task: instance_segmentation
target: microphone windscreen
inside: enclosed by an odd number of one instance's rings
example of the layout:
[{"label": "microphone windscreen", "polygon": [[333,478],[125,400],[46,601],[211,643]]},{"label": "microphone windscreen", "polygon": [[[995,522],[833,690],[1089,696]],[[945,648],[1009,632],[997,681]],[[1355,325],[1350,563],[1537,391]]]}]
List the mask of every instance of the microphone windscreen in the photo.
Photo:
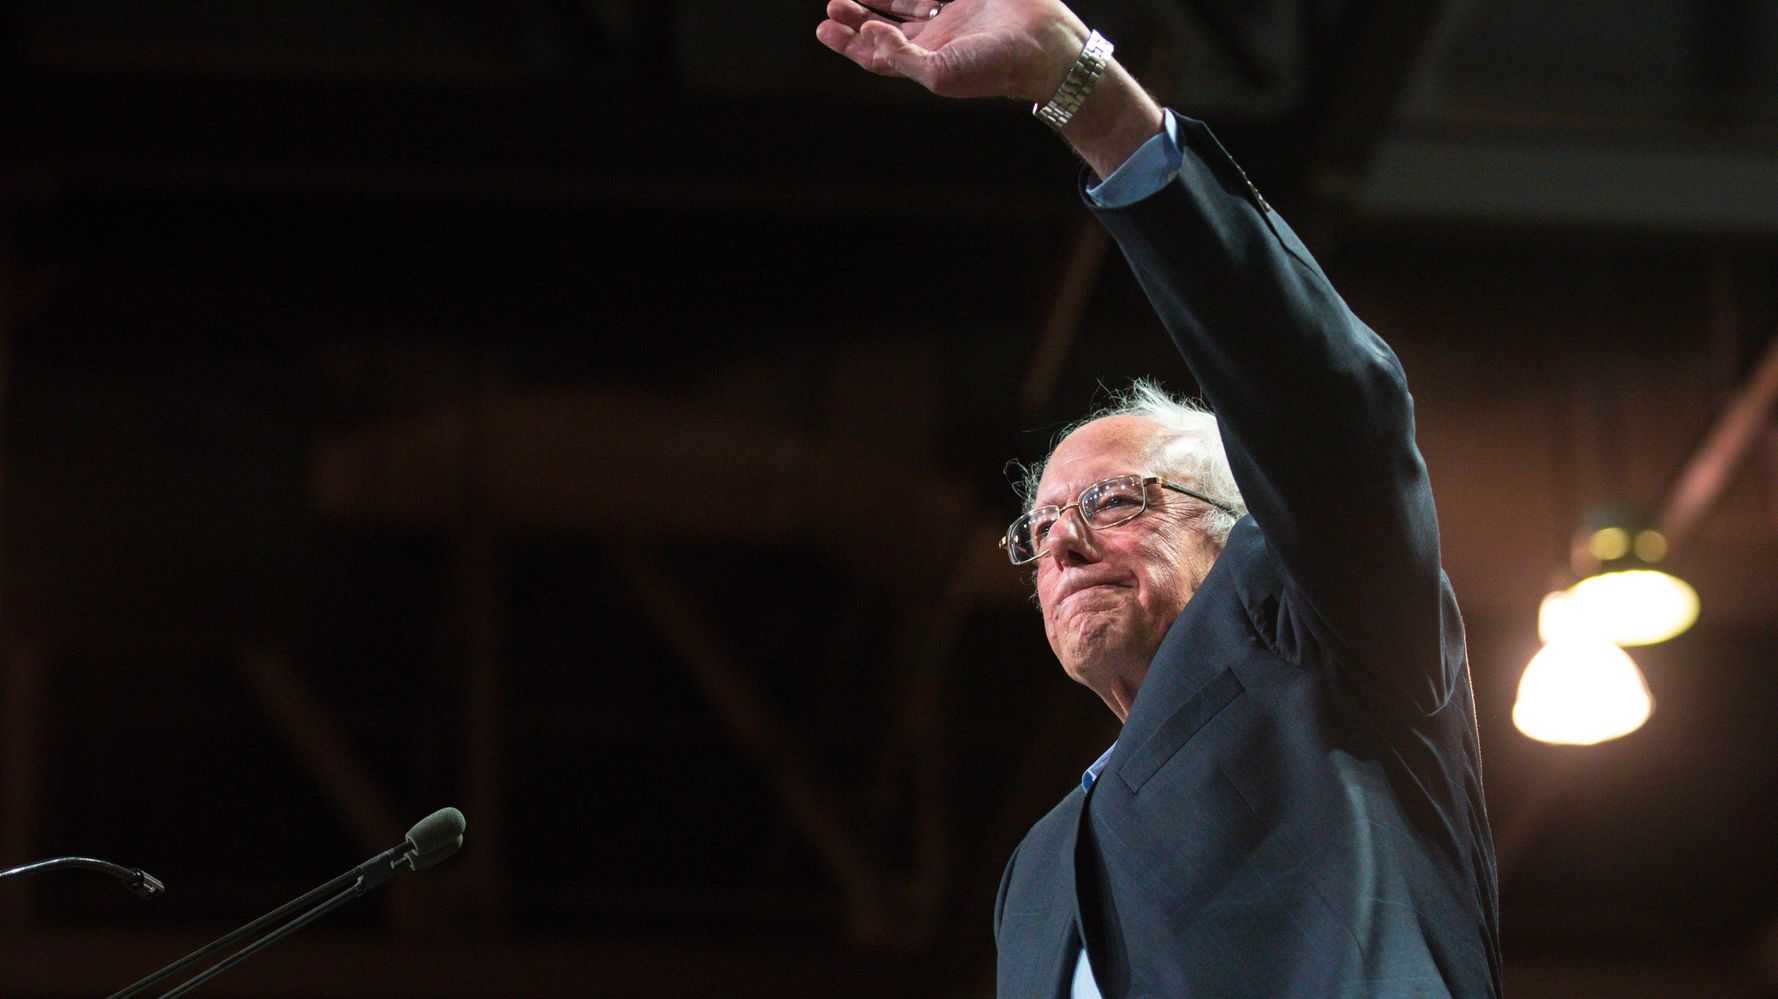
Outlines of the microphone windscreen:
[{"label": "microphone windscreen", "polygon": [[466,827],[466,821],[462,813],[454,807],[446,807],[435,812],[415,824],[408,832],[406,837],[415,852],[421,855],[429,854],[450,845],[452,840],[461,837]]},{"label": "microphone windscreen", "polygon": [[453,855],[462,846],[463,838],[460,834],[451,841],[431,852],[414,854],[411,863],[411,870],[418,871],[426,869],[439,863]]}]

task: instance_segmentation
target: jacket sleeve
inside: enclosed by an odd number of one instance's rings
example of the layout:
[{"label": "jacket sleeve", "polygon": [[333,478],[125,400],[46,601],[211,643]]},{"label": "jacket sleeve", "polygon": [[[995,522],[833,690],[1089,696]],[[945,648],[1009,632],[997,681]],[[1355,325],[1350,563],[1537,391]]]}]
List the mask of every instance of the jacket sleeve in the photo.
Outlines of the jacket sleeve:
[{"label": "jacket sleeve", "polygon": [[1413,406],[1399,362],[1383,341],[1350,311],[1306,249],[1202,123],[1180,117],[1177,128],[1181,157],[1177,174],[1156,193],[1122,208],[1087,203],[1114,237],[1218,417],[1234,475],[1284,582],[1279,643],[1292,645],[1295,659],[1321,658],[1367,692],[1393,689],[1426,713],[1443,706],[1461,675],[1462,629],[1440,565],[1438,533],[1428,476],[1414,440]]}]

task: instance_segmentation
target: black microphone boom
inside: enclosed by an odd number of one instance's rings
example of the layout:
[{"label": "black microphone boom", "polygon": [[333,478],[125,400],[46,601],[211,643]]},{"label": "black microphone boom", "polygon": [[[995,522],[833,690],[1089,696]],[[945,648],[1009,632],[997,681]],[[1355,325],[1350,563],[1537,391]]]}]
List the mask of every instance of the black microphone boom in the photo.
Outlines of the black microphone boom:
[{"label": "black microphone boom", "polygon": [[108,874],[125,882],[132,891],[145,898],[152,898],[164,892],[164,884],[140,868],[129,868],[103,860],[83,857],[61,857],[25,865],[0,872],[0,879],[47,870],[70,868],[93,870]]},{"label": "black microphone boom", "polygon": [[267,946],[305,926],[353,898],[383,883],[401,869],[423,870],[447,858],[460,846],[467,821],[458,809],[449,807],[436,811],[410,828],[404,841],[229,934],[168,965],[109,997],[119,999],[135,996],[181,972],[205,958],[225,950],[264,930],[268,933],[163,995],[161,999],[181,996]]}]

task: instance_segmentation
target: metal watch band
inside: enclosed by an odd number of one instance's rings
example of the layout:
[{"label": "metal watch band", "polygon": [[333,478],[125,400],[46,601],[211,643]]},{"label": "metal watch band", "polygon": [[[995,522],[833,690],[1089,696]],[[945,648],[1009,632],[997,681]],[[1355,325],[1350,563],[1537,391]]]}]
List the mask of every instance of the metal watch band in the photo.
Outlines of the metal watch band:
[{"label": "metal watch band", "polygon": [[1032,113],[1052,128],[1059,130],[1076,114],[1110,61],[1114,46],[1095,29],[1090,34],[1083,48],[1056,92],[1047,104],[1033,104]]}]

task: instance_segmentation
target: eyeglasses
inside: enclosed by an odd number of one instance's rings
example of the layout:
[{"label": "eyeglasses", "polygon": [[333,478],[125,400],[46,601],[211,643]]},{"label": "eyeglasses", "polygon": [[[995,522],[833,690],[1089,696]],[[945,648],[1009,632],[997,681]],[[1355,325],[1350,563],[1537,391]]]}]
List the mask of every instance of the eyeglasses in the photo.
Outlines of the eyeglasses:
[{"label": "eyeglasses", "polygon": [[1048,533],[1069,509],[1078,509],[1084,523],[1093,530],[1115,527],[1128,522],[1144,512],[1147,505],[1147,486],[1156,484],[1195,498],[1231,515],[1238,513],[1233,506],[1158,476],[1127,474],[1092,483],[1080,493],[1075,503],[1060,507],[1051,505],[1035,508],[1015,520],[999,543],[1014,565],[1027,564],[1047,554]]}]

